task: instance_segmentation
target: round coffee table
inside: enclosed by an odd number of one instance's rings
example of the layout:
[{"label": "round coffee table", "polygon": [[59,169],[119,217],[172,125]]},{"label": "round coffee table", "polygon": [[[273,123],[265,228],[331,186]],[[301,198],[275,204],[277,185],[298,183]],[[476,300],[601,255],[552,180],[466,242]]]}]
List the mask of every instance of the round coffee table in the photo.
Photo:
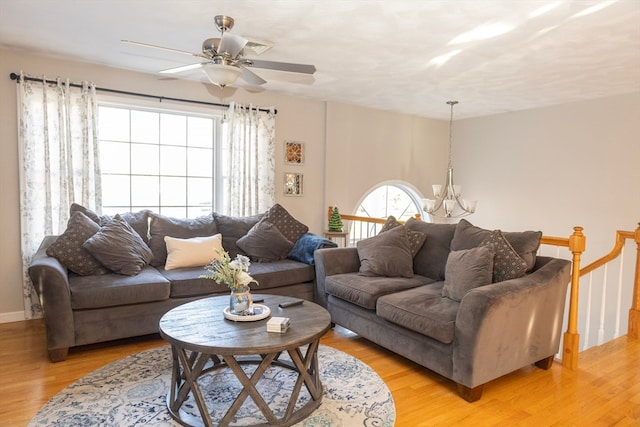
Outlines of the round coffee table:
[{"label": "round coffee table", "polygon": [[[273,295],[256,294],[265,299],[261,304],[268,306],[272,317],[289,317],[291,325],[285,333],[268,332],[266,324],[268,319],[246,322],[226,320],[222,312],[229,304],[229,296],[205,298],[181,305],[167,312],[160,320],[159,327],[161,336],[171,344],[173,361],[171,385],[167,395],[167,407],[172,417],[183,425],[199,425],[212,426],[213,422],[198,383],[198,378],[216,369],[229,368],[240,382],[243,388],[218,424],[223,427],[229,425],[247,397],[251,397],[265,418],[268,425],[288,426],[297,423],[311,414],[321,404],[323,389],[319,376],[317,354],[320,339],[330,328],[331,318],[327,310],[309,301],[286,308],[279,308],[278,304],[295,298]],[[281,418],[277,417],[260,394],[256,386],[263,374],[271,365],[297,372],[298,377],[290,396],[285,413]],[[196,402],[200,417],[188,413],[181,408],[190,394]],[[307,403],[296,409],[303,384],[311,396]],[[241,368],[246,364],[258,365],[249,375]],[[280,360],[280,354],[286,351],[291,360]]]}]

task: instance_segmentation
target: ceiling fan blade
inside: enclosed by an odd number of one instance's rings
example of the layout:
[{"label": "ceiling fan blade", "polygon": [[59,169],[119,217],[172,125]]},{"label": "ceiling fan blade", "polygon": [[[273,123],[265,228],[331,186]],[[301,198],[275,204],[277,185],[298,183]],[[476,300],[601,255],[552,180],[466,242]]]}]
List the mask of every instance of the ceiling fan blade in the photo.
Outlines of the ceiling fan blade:
[{"label": "ceiling fan blade", "polygon": [[242,70],[242,74],[239,76],[248,83],[254,85],[261,85],[266,83],[266,80],[265,80],[256,74],[254,72],[243,66],[239,66]]},{"label": "ceiling fan blade", "polygon": [[256,68],[261,68],[274,70],[291,72],[309,74],[314,74],[316,70],[315,66],[311,65],[290,63],[270,61],[261,60],[255,59],[251,59],[252,66]]},{"label": "ceiling fan blade", "polygon": [[227,32],[224,32],[220,40],[220,43],[217,50],[218,54],[224,54],[225,52],[229,54],[231,58],[235,58],[242,50],[248,41],[243,37],[234,35]]},{"label": "ceiling fan blade", "polygon": [[209,59],[204,54],[190,52],[177,49],[160,46],[141,42],[126,40],[120,40],[124,43],[150,48],[159,49],[171,52],[188,55],[201,58]]},{"label": "ceiling fan blade", "polygon": [[202,63],[196,63],[172,68],[159,71],[159,73],[166,74],[171,74],[178,73],[195,69],[202,67],[206,62]]}]

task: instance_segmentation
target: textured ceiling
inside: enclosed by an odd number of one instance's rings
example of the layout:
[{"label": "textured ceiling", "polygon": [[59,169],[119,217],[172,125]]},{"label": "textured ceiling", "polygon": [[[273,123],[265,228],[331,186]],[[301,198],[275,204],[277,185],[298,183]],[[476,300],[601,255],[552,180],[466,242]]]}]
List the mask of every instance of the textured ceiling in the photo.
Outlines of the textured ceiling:
[{"label": "textured ceiling", "polygon": [[[231,0],[213,1],[125,0],[0,0],[0,46],[149,73],[193,62],[188,56],[120,43],[123,38],[199,53],[203,39],[219,36],[212,19],[218,13],[232,16],[236,22],[232,33],[272,42],[276,45],[258,58],[268,60],[314,64],[318,70],[311,79],[288,73],[255,69],[256,73],[269,81],[261,89],[436,118],[448,118],[447,100],[457,99],[456,118],[481,116],[640,91],[640,0],[578,1],[508,0],[324,0],[320,1],[280,0],[265,1]],[[191,72],[180,77],[203,80],[202,72]],[[494,30],[500,34],[489,37],[481,30]],[[23,70],[34,74],[40,70]]]}]

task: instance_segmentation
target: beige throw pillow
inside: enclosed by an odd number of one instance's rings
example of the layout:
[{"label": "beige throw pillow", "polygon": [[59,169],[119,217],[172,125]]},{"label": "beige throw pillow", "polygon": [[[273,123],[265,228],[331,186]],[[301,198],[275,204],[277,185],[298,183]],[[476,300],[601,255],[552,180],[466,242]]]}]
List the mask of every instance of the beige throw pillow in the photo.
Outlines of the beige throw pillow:
[{"label": "beige throw pillow", "polygon": [[183,239],[166,236],[164,238],[167,250],[167,257],[165,266],[165,270],[170,270],[178,268],[189,267],[204,266],[215,259],[220,259],[223,250],[222,243],[222,235],[218,233],[212,236],[198,237]]}]

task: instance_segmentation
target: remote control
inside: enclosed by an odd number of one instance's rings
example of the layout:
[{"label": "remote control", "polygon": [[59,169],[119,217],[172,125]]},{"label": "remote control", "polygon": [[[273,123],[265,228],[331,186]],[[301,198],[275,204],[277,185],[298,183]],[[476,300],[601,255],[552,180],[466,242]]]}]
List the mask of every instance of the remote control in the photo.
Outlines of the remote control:
[{"label": "remote control", "polygon": [[255,303],[260,303],[264,302],[264,298],[252,298],[252,302]]},{"label": "remote control", "polygon": [[285,308],[293,306],[302,304],[304,300],[300,299],[298,300],[287,302],[279,303],[279,307],[281,308]]}]

